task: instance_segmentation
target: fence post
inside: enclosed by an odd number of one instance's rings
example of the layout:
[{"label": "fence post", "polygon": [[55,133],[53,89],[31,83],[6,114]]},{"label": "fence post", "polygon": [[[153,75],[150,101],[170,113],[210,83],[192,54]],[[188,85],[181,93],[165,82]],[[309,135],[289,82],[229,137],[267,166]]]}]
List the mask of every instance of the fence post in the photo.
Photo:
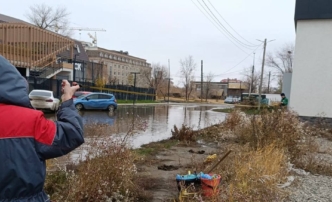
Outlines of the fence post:
[{"label": "fence post", "polygon": [[92,75],[91,73],[92,77],[92,83],[94,83],[94,63],[92,61]]},{"label": "fence post", "polygon": [[34,81],[34,83],[33,88],[36,89],[36,77],[33,77]]}]

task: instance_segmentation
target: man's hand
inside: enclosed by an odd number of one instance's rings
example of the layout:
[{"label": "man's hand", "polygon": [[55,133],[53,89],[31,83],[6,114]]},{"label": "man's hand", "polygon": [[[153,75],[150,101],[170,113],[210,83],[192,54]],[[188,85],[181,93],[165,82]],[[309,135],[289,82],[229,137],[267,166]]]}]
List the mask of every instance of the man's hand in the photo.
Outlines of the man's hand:
[{"label": "man's hand", "polygon": [[71,99],[76,91],[80,88],[79,85],[71,86],[69,82],[67,80],[63,80],[62,83],[62,93],[63,93],[61,97],[62,101],[63,102],[64,102]]}]

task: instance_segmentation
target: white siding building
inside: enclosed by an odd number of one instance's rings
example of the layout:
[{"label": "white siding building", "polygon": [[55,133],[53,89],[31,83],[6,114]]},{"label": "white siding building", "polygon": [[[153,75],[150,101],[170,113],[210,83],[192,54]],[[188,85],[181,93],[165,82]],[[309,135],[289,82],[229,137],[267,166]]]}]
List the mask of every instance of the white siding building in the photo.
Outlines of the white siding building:
[{"label": "white siding building", "polygon": [[296,36],[295,53],[291,86],[289,107],[297,112],[300,116],[311,117],[323,116],[332,118],[332,0],[296,0],[296,7],[295,16]]}]

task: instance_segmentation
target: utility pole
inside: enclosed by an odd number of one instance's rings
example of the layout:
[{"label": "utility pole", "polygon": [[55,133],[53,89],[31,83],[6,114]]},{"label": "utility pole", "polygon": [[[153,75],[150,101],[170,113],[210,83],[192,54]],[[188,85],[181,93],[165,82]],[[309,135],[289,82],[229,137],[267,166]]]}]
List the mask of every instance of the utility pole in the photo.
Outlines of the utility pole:
[{"label": "utility pole", "polygon": [[203,92],[203,60],[201,60],[201,102],[202,104]]},{"label": "utility pole", "polygon": [[262,92],[262,88],[263,76],[264,72],[265,58],[266,51],[267,39],[265,39],[264,42],[264,48],[263,57],[262,66],[261,75],[259,89],[259,97],[258,106],[258,110],[260,110],[261,104],[262,97],[261,99]]},{"label": "utility pole", "polygon": [[[134,78],[134,93],[136,92],[136,75],[141,73],[138,72],[132,72],[130,73],[135,75]],[[135,94],[134,94],[133,105],[135,104]]]},{"label": "utility pole", "polygon": [[250,100],[251,93],[253,86],[254,71],[255,65],[255,53],[253,53],[254,55],[253,60],[253,64],[251,78],[249,92],[249,98]]},{"label": "utility pole", "polygon": [[269,94],[270,92],[270,81],[271,75],[271,71],[269,71],[268,82],[268,90],[267,88],[268,92]]},{"label": "utility pole", "polygon": [[168,105],[170,101],[170,95],[169,97],[170,91],[170,79],[171,81],[170,74],[170,59],[168,59],[168,66],[169,70],[168,81]]}]

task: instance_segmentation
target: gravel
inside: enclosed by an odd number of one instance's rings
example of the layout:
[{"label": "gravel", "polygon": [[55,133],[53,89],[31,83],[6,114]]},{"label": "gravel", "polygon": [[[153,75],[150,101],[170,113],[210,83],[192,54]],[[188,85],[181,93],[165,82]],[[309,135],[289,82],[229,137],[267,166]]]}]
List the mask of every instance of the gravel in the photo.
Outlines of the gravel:
[{"label": "gravel", "polygon": [[[293,178],[288,177],[288,179],[293,179],[291,183],[287,182],[288,184],[284,183],[289,186],[283,186],[285,190],[290,192],[290,195],[287,201],[294,202],[303,202],[307,201],[318,202],[332,202],[332,176],[316,175],[312,174],[300,169],[294,169],[290,163],[290,167],[291,173]],[[332,164],[332,142],[324,138],[316,138],[315,142],[316,141],[319,147],[319,153],[316,154],[316,159],[321,160],[325,163]]]},{"label": "gravel", "polygon": [[316,175],[309,174],[307,175],[295,176],[295,180],[296,180],[292,186],[288,187],[289,188],[285,190],[292,192],[291,193],[288,200],[286,201],[295,202],[313,201],[322,202],[331,202],[332,200],[332,177],[328,176]]}]

